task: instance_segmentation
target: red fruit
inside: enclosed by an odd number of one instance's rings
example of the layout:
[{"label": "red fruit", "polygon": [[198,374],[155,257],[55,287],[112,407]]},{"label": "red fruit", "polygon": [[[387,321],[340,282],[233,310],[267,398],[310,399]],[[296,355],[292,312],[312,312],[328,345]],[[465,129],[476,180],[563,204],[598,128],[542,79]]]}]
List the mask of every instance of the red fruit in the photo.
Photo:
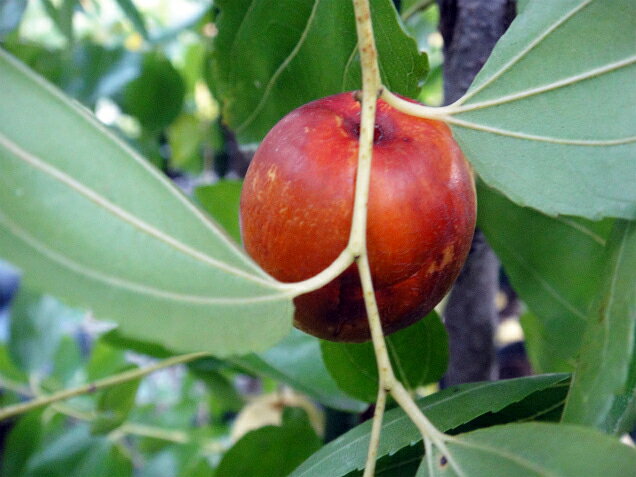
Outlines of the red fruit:
[{"label": "red fruit", "polygon": [[[379,99],[377,111],[368,211],[367,242],[371,271],[384,332],[388,334],[410,325],[427,314],[444,296],[457,276],[470,248],[475,222],[475,192],[472,173],[448,127],[442,122],[417,118],[401,113]],[[361,106],[352,93],[343,93],[306,104],[287,115],[269,132],[259,147],[247,172],[241,198],[241,224],[245,249],[264,270],[280,281],[293,282],[308,279],[326,268],[348,244],[352,216]],[[354,264],[340,276],[319,290],[296,297],[294,324],[301,330],[324,339],[356,342],[368,340],[370,336],[357,268]]]}]

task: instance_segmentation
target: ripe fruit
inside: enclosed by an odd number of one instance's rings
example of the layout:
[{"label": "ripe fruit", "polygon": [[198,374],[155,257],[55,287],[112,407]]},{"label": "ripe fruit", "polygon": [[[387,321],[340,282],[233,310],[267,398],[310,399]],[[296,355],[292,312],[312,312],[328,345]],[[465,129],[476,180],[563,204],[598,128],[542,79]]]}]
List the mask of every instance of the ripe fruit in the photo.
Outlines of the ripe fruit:
[{"label": "ripe fruit", "polygon": [[[386,334],[399,330],[425,316],[444,296],[457,276],[470,248],[475,222],[475,192],[472,174],[448,127],[442,122],[417,118],[401,113],[379,99],[376,120],[368,211],[367,242],[370,265],[383,328]],[[287,115],[271,130],[260,145],[247,172],[241,198],[241,228],[246,250],[265,271],[283,282],[294,282],[310,278],[327,267],[347,245],[351,224],[358,145],[360,106],[353,93],[343,93],[306,104]],[[322,288],[295,298],[295,326],[310,334],[333,341],[366,341],[370,336],[356,265]]]}]

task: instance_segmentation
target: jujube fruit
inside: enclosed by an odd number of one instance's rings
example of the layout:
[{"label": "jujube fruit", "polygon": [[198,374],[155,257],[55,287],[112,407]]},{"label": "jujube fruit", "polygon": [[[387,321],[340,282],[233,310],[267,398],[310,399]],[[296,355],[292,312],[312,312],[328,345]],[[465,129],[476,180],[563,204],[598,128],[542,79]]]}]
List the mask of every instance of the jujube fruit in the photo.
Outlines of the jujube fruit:
[{"label": "jujube fruit", "polygon": [[[367,243],[370,266],[384,333],[388,334],[410,325],[427,314],[444,296],[457,276],[470,248],[475,222],[475,191],[472,173],[447,125],[442,122],[418,118],[399,112],[380,99],[377,108],[368,209]],[[266,272],[282,282],[295,282],[310,278],[329,266],[347,245],[352,219],[360,121],[360,104],[353,93],[343,93],[311,102],[291,112],[276,124],[261,143],[248,169],[243,188],[240,208],[242,235],[246,250]],[[296,297],[294,323],[301,330],[324,339],[356,342],[368,340],[370,336],[357,268],[353,265],[323,288]]]}]

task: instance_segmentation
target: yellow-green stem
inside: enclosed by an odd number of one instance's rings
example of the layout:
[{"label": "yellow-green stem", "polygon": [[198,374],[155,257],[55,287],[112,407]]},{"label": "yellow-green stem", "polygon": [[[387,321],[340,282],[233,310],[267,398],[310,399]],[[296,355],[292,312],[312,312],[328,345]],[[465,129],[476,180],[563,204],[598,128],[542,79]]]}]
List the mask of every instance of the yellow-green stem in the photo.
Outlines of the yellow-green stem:
[{"label": "yellow-green stem", "polygon": [[368,0],[353,0],[362,70],[362,97],[359,147],[353,220],[348,248],[353,252],[359,272],[372,340],[378,365],[379,383],[378,405],[374,417],[364,476],[369,477],[373,475],[385,403],[386,394],[390,393],[421,432],[428,455],[429,468],[432,464],[432,445],[437,446],[444,454],[448,454],[445,444],[449,437],[440,432],[423,414],[404,387],[395,377],[387,349],[375,296],[366,245],[367,206],[370,186],[375,118],[377,100],[380,94],[395,102],[401,99],[387,91],[383,93],[380,78],[372,26],[371,14]]},{"label": "yellow-green stem", "polygon": [[387,394],[385,388],[380,386],[378,392],[374,413],[366,463],[363,477],[371,477],[374,475],[378,449],[381,433],[381,429],[382,421],[386,405],[386,400]]},{"label": "yellow-green stem", "polygon": [[77,396],[90,393],[140,378],[159,370],[168,367],[189,362],[204,357],[209,356],[209,353],[202,352],[176,356],[156,363],[149,366],[128,371],[99,380],[91,383],[66,390],[46,396],[37,397],[27,402],[4,407],[0,409],[0,421],[35,409]]}]

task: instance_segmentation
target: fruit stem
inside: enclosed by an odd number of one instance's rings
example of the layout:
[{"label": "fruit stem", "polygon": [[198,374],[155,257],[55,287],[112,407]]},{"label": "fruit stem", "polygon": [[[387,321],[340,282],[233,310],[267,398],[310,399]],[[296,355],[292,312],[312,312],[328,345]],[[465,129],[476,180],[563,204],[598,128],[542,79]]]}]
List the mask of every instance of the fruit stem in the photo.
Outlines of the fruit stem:
[{"label": "fruit stem", "polygon": [[[369,0],[353,0],[362,70],[362,96],[360,134],[353,217],[349,243],[346,249],[352,252],[358,267],[374,350],[378,366],[379,384],[378,400],[376,404],[364,476],[369,477],[374,473],[387,392],[391,395],[418,428],[423,438],[429,466],[433,466],[431,449],[433,444],[449,458],[445,442],[450,438],[441,432],[425,417],[408,392],[396,378],[389,358],[374,291],[366,244],[367,209],[370,181],[374,131],[377,99],[381,95],[390,104],[395,104],[406,108],[410,103],[394,95],[382,87],[373,32]],[[441,117],[445,115],[443,108],[427,108],[427,113],[434,113]]]},{"label": "fruit stem", "polygon": [[378,390],[378,396],[376,401],[371,433],[369,448],[363,477],[373,477],[375,471],[375,467],[379,442],[381,433],[382,418],[385,410],[387,393],[384,387],[380,386]]},{"label": "fruit stem", "polygon": [[458,108],[452,105],[440,107],[432,107],[408,101],[394,94],[385,87],[383,87],[381,97],[385,102],[395,109],[406,114],[416,117],[445,121],[446,122],[451,122],[452,120],[451,116],[460,111]]}]

